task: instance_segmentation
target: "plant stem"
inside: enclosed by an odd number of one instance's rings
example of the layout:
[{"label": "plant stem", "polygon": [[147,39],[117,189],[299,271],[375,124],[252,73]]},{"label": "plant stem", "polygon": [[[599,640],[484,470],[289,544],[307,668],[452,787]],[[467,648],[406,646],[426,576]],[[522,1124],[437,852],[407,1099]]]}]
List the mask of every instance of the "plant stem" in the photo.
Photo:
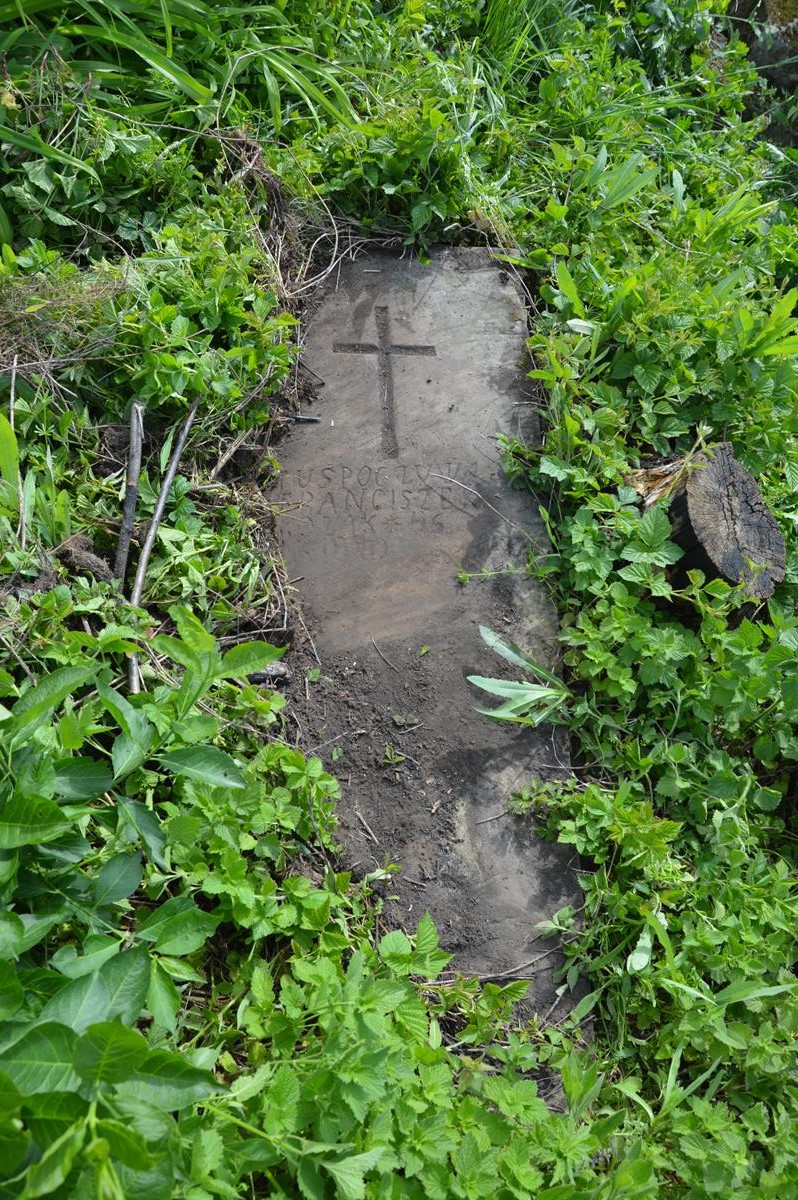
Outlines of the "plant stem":
[{"label": "plant stem", "polygon": [[136,509],[142,454],[144,405],[138,402],[133,404],[131,411],[129,449],[127,471],[127,483],[123,509],[123,515],[114,568],[114,578],[124,581],[127,565]]},{"label": "plant stem", "polygon": [[[148,532],[140,556],[129,603],[134,607],[139,606],[147,568],[166,503],[167,498],[176,474],[188,435],[197,413],[198,402],[194,402],[182,427],[166,471],[156,503]],[[132,694],[139,694],[141,685],[139,670],[138,655],[132,654],[129,663],[129,689]]]}]

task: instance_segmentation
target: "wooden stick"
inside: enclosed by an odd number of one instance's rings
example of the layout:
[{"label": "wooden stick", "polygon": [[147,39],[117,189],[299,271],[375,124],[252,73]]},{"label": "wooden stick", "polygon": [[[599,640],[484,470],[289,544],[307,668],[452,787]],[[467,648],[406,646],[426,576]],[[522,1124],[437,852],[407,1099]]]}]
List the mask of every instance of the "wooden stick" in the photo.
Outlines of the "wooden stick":
[{"label": "wooden stick", "polygon": [[142,455],[144,405],[137,402],[132,405],[130,420],[130,430],[126,485],[121,526],[114,568],[114,578],[124,580],[133,530],[138,492]]},{"label": "wooden stick", "polygon": [[372,635],[371,637],[371,641],[378,655],[394,672],[399,673],[399,669],[391,662],[387,658],[380,649]]},{"label": "wooden stick", "polygon": [[[140,555],[129,603],[134,607],[139,607],[147,568],[168,496],[172,486],[189,433],[198,409],[198,402],[194,402],[182,427],[166,471],[156,503],[148,532]],[[138,694],[141,688],[139,673],[138,655],[132,654],[129,663],[129,689],[132,694]]]}]

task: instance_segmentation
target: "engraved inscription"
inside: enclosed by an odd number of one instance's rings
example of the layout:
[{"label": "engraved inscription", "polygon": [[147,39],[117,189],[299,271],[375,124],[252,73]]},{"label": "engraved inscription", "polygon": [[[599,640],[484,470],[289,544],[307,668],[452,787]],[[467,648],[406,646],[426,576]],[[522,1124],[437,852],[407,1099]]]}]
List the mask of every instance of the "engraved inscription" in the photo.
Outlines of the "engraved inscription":
[{"label": "engraved inscription", "polygon": [[353,539],[358,545],[379,547],[386,537],[406,528],[442,532],[444,515],[453,511],[472,516],[477,499],[469,490],[479,478],[479,467],[456,462],[437,467],[395,462],[357,465],[341,464],[300,468],[291,475],[282,477],[283,501],[288,504],[298,505],[314,526],[332,539]]},{"label": "engraved inscription", "polygon": [[431,345],[396,344],[391,342],[389,309],[385,306],[377,306],[374,311],[378,338],[377,343],[361,343],[333,342],[333,352],[338,353],[373,354],[377,356],[378,381],[382,419],[382,447],[385,458],[396,458],[398,454],[394,384],[391,358],[395,355],[436,356],[436,348]]}]

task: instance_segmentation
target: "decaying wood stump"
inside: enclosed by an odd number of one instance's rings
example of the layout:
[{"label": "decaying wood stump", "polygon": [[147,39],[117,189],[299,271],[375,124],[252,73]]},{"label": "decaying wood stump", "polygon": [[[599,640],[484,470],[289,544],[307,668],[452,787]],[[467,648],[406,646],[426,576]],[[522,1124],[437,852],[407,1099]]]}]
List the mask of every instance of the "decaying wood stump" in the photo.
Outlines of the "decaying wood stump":
[{"label": "decaying wood stump", "polygon": [[635,472],[628,482],[643,496],[645,509],[669,496],[673,539],[685,552],[676,569],[679,584],[689,570],[699,569],[709,578],[721,578],[734,585],[742,583],[747,594],[752,600],[763,600],[772,595],[776,584],[785,577],[786,553],[784,538],[753,477],[735,460],[730,443],[721,443],[707,450],[669,464]]}]

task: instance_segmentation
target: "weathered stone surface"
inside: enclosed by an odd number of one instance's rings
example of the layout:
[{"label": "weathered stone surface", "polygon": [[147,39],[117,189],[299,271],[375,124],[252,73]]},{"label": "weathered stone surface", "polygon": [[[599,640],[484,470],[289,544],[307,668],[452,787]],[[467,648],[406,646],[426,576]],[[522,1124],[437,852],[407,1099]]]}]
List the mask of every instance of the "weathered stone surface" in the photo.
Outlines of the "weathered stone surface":
[{"label": "weathered stone surface", "polygon": [[[321,422],[300,427],[280,449],[284,468],[277,494],[286,560],[331,686],[317,688],[310,715],[320,741],[344,750],[334,768],[344,784],[343,830],[348,849],[364,870],[394,862],[403,868],[394,881],[391,917],[411,925],[428,907],[461,968],[485,975],[509,971],[535,957],[534,924],[580,896],[571,852],[537,839],[532,819],[502,813],[508,793],[537,777],[567,770],[567,747],[562,736],[493,723],[473,711],[485,699],[466,683],[467,674],[508,674],[478,636],[481,623],[516,641],[543,661],[552,660],[557,636],[556,616],[544,592],[521,576],[529,547],[545,545],[534,499],[508,487],[500,467],[496,433],[522,433],[521,423],[534,421],[522,363],[526,311],[512,280],[484,251],[447,251],[434,255],[430,264],[373,255],[345,265],[312,320],[304,360],[326,383],[313,410]],[[540,1008],[550,1003],[552,957],[535,973],[532,999]],[[462,587],[457,571],[482,572],[490,576]]]}]

